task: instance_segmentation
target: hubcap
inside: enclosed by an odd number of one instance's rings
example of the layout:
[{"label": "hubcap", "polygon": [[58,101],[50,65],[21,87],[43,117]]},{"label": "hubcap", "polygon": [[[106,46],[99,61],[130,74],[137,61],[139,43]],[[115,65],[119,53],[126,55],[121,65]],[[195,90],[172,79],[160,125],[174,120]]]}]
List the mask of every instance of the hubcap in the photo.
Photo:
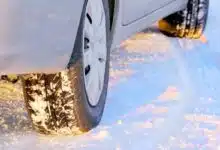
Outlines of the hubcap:
[{"label": "hubcap", "polygon": [[96,106],[98,103],[103,89],[106,63],[107,54],[106,29],[106,21],[104,8],[102,0],[89,0],[86,9],[84,25],[83,36],[83,42],[84,46],[83,47],[83,57],[84,75],[85,85],[89,103],[93,106]]}]

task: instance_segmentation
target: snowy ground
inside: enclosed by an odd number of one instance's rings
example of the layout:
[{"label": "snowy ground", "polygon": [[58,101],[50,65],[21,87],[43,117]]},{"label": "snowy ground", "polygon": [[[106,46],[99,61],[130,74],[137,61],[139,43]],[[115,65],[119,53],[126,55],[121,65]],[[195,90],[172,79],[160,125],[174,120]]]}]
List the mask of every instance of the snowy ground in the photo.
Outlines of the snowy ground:
[{"label": "snowy ground", "polygon": [[8,99],[0,100],[0,150],[58,150],[142,150],[177,150],[181,149],[190,150],[216,150],[220,149],[220,102],[218,102],[220,98],[220,45],[219,41],[220,29],[220,18],[217,5],[218,1],[216,0],[211,2],[211,8],[208,26],[204,37],[199,40],[192,40],[168,38],[163,35],[155,28],[151,28],[145,32],[140,33],[135,36],[124,43],[124,47],[112,53],[111,75],[108,99],[103,119],[99,127],[87,134],[74,137],[48,137],[39,135],[33,131],[24,108],[23,100],[14,100]]}]

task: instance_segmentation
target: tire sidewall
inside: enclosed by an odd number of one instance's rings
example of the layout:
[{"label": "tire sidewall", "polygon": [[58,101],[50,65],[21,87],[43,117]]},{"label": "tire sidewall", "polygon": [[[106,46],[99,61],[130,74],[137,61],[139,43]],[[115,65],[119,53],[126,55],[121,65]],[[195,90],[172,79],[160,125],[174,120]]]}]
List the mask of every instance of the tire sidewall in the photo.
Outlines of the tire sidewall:
[{"label": "tire sidewall", "polygon": [[106,30],[107,54],[105,71],[103,88],[100,96],[98,104],[96,106],[92,106],[89,102],[86,90],[85,82],[84,78],[83,57],[83,32],[85,15],[86,11],[85,10],[88,3],[88,0],[86,0],[80,23],[76,40],[76,42],[72,56],[73,60],[70,60],[71,63],[69,63],[69,68],[73,67],[77,67],[80,71],[78,75],[78,77],[81,83],[76,87],[74,88],[79,88],[80,94],[79,92],[80,98],[78,104],[79,109],[78,110],[80,111],[78,117],[79,122],[79,126],[83,126],[84,129],[88,130],[96,126],[100,121],[102,117],[103,112],[105,105],[107,95],[109,76],[109,72],[110,52],[110,46],[111,42],[109,42],[110,36],[110,24],[109,13],[108,0],[102,0],[105,12],[106,18]]}]

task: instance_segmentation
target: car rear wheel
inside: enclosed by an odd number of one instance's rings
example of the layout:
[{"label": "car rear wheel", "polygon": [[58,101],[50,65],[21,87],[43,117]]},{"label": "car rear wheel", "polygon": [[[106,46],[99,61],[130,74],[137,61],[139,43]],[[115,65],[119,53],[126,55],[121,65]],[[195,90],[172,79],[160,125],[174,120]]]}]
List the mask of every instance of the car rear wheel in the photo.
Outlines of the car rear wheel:
[{"label": "car rear wheel", "polygon": [[159,22],[159,27],[161,31],[165,34],[169,36],[180,37],[195,38],[193,39],[200,38],[204,31],[206,26],[208,16],[209,6],[209,0],[189,0],[186,10],[180,11],[167,17],[160,21]]},{"label": "car rear wheel", "polygon": [[75,45],[74,51],[71,58],[68,69],[65,70],[58,73],[50,74],[31,74],[23,75],[22,79],[24,95],[27,108],[34,127],[38,132],[46,134],[71,134],[73,135],[88,131],[99,124],[103,113],[107,92],[109,73],[109,46],[108,42],[109,30],[109,17],[108,4],[107,0],[88,0],[85,7],[79,29]]}]

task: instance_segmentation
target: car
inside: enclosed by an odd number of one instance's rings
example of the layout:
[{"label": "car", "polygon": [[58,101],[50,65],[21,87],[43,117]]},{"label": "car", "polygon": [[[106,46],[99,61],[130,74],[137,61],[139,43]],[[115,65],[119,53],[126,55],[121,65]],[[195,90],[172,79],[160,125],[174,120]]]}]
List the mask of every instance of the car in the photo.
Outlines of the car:
[{"label": "car", "polygon": [[108,87],[110,52],[119,46],[121,42],[136,33],[145,29],[154,23],[158,21],[158,26],[161,32],[169,36],[182,38],[185,37],[193,39],[200,38],[205,29],[208,16],[209,4],[209,0],[71,0],[59,1],[61,0],[13,1],[1,2],[0,9],[0,75],[4,76],[10,74],[18,74],[22,82],[24,98],[29,116],[36,131],[43,134],[48,134],[77,135],[89,131],[98,125],[101,120],[105,105]]}]

